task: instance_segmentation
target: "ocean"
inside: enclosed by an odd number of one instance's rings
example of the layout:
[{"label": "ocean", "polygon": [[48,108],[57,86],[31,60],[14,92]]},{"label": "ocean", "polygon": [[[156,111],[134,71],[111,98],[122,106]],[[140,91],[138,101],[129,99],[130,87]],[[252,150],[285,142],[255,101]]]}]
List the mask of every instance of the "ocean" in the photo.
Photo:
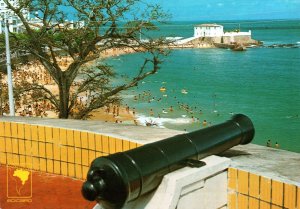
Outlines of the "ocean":
[{"label": "ocean", "polygon": [[[279,148],[296,152],[300,152],[300,20],[289,20],[281,21],[276,20],[272,21],[239,21],[233,22],[226,21],[217,23],[224,25],[225,31],[239,28],[243,31],[251,30],[253,39],[263,41],[264,46],[256,48],[250,48],[244,52],[235,52],[224,49],[174,49],[169,56],[165,58],[158,73],[146,79],[135,88],[122,93],[123,103],[135,108],[140,122],[144,123],[149,122],[159,126],[188,132],[226,121],[234,114],[241,113],[250,117],[254,124],[256,132],[253,143],[263,145],[270,139],[273,147],[277,141]],[[144,54],[128,54],[106,60],[109,64],[114,66],[119,76],[118,81],[127,79],[134,76],[143,62]],[[170,36],[191,37],[193,33],[193,26],[202,22],[171,22],[166,25],[160,25],[160,30],[150,34],[156,36]],[[293,47],[276,47],[272,48],[266,47],[274,44],[293,44]],[[160,87],[166,87],[166,92],[160,91]]]}]

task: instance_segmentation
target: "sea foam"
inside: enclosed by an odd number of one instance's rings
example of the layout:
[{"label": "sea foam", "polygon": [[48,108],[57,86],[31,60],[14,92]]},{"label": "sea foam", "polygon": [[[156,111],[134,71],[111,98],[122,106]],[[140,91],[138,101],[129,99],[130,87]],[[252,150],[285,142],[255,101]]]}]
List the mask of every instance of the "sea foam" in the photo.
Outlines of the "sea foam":
[{"label": "sea foam", "polygon": [[150,117],[143,115],[137,115],[137,121],[142,125],[146,126],[147,123],[153,124],[153,125],[155,124],[156,126],[164,128],[164,125],[167,124],[187,124],[192,123],[192,119],[190,118],[166,118]]}]

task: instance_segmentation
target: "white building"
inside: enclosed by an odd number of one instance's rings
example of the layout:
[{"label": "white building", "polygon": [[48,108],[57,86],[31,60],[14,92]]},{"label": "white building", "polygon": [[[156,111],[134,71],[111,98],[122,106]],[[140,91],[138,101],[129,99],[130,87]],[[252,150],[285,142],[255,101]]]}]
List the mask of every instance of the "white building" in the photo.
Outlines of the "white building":
[{"label": "white building", "polygon": [[223,36],[224,32],[223,30],[223,26],[222,25],[212,24],[202,24],[194,27],[194,37],[218,37]]},{"label": "white building", "polygon": [[[4,32],[3,24],[2,24],[5,17],[7,18],[9,25],[9,31],[16,33],[21,32],[23,24],[22,24],[20,20],[15,13],[10,10],[7,9],[7,7],[6,3],[2,0],[0,0],[0,17],[1,21],[0,28],[0,34]],[[22,13],[23,11],[24,16],[28,18],[28,20],[30,16],[28,10],[23,10]],[[19,1],[17,0],[10,0],[10,2],[12,5],[17,6]]]}]

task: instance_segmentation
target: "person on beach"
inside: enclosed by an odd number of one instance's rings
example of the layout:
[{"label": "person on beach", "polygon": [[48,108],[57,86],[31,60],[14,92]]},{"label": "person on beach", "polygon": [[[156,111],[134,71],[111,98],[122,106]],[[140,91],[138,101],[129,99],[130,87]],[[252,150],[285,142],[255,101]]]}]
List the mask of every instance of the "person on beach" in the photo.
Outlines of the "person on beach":
[{"label": "person on beach", "polygon": [[275,146],[275,148],[279,148],[279,145],[276,141]]},{"label": "person on beach", "polygon": [[271,144],[271,140],[269,139],[266,144],[267,147],[271,147],[272,145]]},{"label": "person on beach", "polygon": [[207,121],[205,119],[202,124],[203,126],[207,126]]}]

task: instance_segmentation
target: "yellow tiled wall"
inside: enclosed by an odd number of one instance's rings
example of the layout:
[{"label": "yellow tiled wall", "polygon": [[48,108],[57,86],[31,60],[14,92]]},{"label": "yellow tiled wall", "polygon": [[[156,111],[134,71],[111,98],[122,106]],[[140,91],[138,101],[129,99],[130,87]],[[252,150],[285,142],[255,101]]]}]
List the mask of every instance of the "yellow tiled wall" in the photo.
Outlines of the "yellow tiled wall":
[{"label": "yellow tiled wall", "polygon": [[68,176],[80,179],[85,179],[90,163],[97,157],[103,156],[117,152],[124,151],[140,146],[139,144],[132,142],[99,134],[68,129],[18,123],[10,122],[0,122],[0,164],[22,167],[29,168],[35,170],[62,175]]},{"label": "yellow tiled wall", "polygon": [[285,183],[261,176],[245,171],[234,168],[228,168],[228,209],[300,209],[300,188],[295,185]]}]

